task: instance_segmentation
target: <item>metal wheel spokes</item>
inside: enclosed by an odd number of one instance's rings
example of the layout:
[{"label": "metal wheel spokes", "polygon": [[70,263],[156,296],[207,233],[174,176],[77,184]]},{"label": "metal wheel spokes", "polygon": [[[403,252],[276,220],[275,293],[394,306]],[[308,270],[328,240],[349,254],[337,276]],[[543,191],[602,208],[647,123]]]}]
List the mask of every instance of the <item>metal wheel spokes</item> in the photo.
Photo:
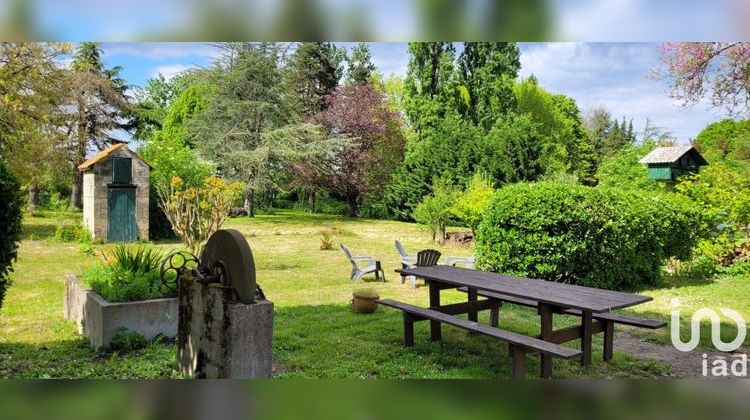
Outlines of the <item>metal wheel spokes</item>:
[{"label": "metal wheel spokes", "polygon": [[[163,286],[172,291],[177,291],[177,278],[185,272],[198,266],[200,260],[196,256],[186,251],[178,251],[170,254],[163,260],[160,266],[160,277]],[[167,275],[170,271],[174,271],[174,279],[167,279]]]}]

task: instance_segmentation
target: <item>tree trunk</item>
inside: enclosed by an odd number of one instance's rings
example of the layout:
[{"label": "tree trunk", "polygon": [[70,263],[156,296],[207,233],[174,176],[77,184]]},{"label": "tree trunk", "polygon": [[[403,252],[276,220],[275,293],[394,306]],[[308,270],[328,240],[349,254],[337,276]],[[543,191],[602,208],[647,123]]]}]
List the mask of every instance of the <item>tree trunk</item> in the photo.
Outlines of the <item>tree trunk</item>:
[{"label": "tree trunk", "polygon": [[77,209],[82,209],[82,203],[83,173],[76,168],[75,169],[74,178],[72,186],[71,199],[69,208],[72,210]]},{"label": "tree trunk", "polygon": [[248,215],[248,217],[254,217],[254,191],[251,187],[247,186],[245,192],[245,204],[244,202],[245,209]]},{"label": "tree trunk", "polygon": [[76,133],[77,137],[76,151],[73,160],[74,179],[73,180],[70,205],[69,209],[82,209],[82,200],[83,174],[78,168],[86,159],[88,140],[86,133],[86,119],[85,104],[79,98],[78,105],[78,116],[77,129]]},{"label": "tree trunk", "polygon": [[36,182],[32,182],[28,187],[28,203],[27,210],[30,212],[35,211],[39,205],[39,186]]},{"label": "tree trunk", "polygon": [[348,200],[349,209],[348,212],[348,216],[351,217],[357,217],[358,207],[358,197],[350,197]]},{"label": "tree trunk", "polygon": [[308,194],[309,205],[309,209],[310,213],[315,213],[316,211],[316,191],[313,187]]},{"label": "tree trunk", "polygon": [[446,228],[444,223],[439,223],[438,228],[439,232],[438,241],[439,245],[444,245],[446,241]]}]

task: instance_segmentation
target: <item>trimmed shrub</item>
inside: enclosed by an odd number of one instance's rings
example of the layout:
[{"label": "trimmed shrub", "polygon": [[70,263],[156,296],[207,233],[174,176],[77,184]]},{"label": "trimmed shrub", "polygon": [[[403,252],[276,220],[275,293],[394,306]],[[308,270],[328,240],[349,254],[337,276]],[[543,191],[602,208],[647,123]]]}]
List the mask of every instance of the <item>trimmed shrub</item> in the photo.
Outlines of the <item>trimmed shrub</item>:
[{"label": "trimmed shrub", "polygon": [[15,260],[17,256],[17,248],[21,239],[22,229],[21,225],[22,215],[22,203],[21,190],[17,181],[7,169],[4,163],[0,160],[0,306],[1,308],[6,289],[10,283],[8,276],[12,269],[12,264]]},{"label": "trimmed shrub", "polygon": [[692,248],[705,231],[702,212],[686,200],[665,194],[650,194],[545,182],[533,184],[516,184],[503,188],[495,194],[479,228],[477,242],[478,266],[493,271],[554,281],[617,290],[634,290],[656,284],[660,278],[663,264],[670,256],[684,261],[690,259]]}]

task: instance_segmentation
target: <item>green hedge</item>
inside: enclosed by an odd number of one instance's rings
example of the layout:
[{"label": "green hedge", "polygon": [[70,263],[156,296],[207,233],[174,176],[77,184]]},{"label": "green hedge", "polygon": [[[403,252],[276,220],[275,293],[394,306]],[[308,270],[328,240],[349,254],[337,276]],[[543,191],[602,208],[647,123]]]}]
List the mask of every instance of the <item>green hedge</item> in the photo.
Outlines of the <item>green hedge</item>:
[{"label": "green hedge", "polygon": [[635,290],[658,283],[665,260],[671,256],[685,261],[690,258],[692,249],[705,230],[702,212],[688,201],[666,194],[651,194],[555,183],[536,183],[509,185],[496,193],[479,228],[477,242],[478,266],[493,271],[574,284],[618,290]]},{"label": "green hedge", "polygon": [[18,243],[21,239],[22,230],[21,225],[22,214],[21,210],[22,202],[19,185],[15,178],[8,171],[4,163],[0,160],[0,306],[1,308],[6,289],[9,285],[8,275],[12,268],[12,263],[16,259]]}]

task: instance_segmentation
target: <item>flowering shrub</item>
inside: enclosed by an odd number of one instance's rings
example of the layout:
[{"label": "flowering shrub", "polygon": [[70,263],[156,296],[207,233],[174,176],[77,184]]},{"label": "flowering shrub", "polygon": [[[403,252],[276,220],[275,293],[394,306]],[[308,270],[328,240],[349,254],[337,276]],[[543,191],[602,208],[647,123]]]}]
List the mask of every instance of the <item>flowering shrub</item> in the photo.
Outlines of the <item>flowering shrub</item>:
[{"label": "flowering shrub", "polygon": [[210,235],[219,229],[228,215],[236,195],[244,186],[240,183],[230,183],[218,177],[211,176],[206,178],[201,186],[195,187],[186,186],[180,177],[174,177],[167,188],[162,188],[159,192],[161,204],[174,231],[192,253],[199,253]]}]

